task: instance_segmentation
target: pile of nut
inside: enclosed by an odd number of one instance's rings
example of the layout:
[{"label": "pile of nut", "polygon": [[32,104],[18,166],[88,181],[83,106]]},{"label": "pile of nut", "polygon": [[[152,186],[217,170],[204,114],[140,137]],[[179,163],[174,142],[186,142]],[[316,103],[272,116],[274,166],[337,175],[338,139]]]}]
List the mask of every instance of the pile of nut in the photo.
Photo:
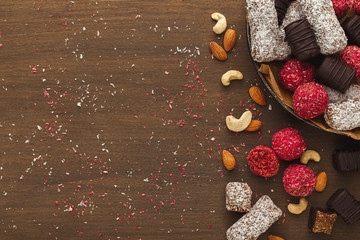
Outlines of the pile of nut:
[{"label": "pile of nut", "polygon": [[[212,53],[215,58],[221,61],[225,61],[227,58],[227,54],[234,46],[236,42],[237,35],[235,30],[231,29],[226,30],[227,26],[227,22],[226,18],[223,14],[216,12],[211,15],[212,19],[216,20],[217,22],[213,28],[213,31],[217,34],[222,34],[226,29],[223,42],[224,48],[215,42],[210,42],[209,46]],[[226,117],[226,124],[229,129],[234,132],[248,131],[251,132],[258,131],[261,127],[261,121],[257,120],[252,120],[252,115],[251,111],[247,110],[242,115],[239,119],[235,118],[234,116],[230,115]],[[225,73],[221,76],[221,81],[224,86],[229,86],[231,80],[239,80],[243,79],[243,75],[240,71],[236,70],[230,70]],[[264,94],[260,88],[256,86],[254,86],[249,89],[249,93],[254,102],[262,106],[266,106],[266,100]]]},{"label": "pile of nut", "polygon": [[[225,52],[229,52],[232,49],[235,44],[236,40],[236,31],[232,29],[228,29],[225,33],[224,38],[224,48],[215,42],[210,42],[209,46],[215,58],[216,58],[221,61],[225,61],[227,58],[227,53]],[[225,16],[220,13],[216,12],[211,15],[212,19],[216,20],[217,22],[215,26],[213,27],[213,31],[217,34],[221,34],[226,30],[227,26],[227,22]]]}]

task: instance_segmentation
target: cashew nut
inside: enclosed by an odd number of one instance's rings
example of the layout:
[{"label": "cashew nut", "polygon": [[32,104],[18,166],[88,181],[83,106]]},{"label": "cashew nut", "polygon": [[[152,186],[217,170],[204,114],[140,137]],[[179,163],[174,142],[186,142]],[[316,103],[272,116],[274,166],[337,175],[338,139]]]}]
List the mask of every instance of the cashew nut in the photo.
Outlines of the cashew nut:
[{"label": "cashew nut", "polygon": [[227,22],[225,16],[220,13],[216,12],[210,15],[212,19],[217,21],[217,22],[213,28],[213,30],[216,34],[220,34],[224,32],[225,31],[227,26]]},{"label": "cashew nut", "polygon": [[293,214],[300,214],[306,210],[307,209],[308,201],[305,197],[300,197],[299,204],[295,204],[291,203],[288,205],[288,211]]},{"label": "cashew nut", "polygon": [[226,86],[230,85],[230,81],[236,79],[240,80],[243,79],[243,75],[240,71],[234,70],[230,70],[228,71],[222,75],[221,81],[224,86]]},{"label": "cashew nut", "polygon": [[226,124],[228,129],[234,132],[240,132],[246,129],[249,125],[252,119],[252,115],[251,111],[247,110],[249,111],[245,111],[240,118],[241,119],[236,119],[235,117],[231,115],[226,117]]},{"label": "cashew nut", "polygon": [[320,157],[319,153],[313,150],[308,150],[306,151],[302,154],[302,155],[300,159],[300,162],[303,164],[307,164],[309,160],[314,160],[312,161],[319,162],[321,160]]}]

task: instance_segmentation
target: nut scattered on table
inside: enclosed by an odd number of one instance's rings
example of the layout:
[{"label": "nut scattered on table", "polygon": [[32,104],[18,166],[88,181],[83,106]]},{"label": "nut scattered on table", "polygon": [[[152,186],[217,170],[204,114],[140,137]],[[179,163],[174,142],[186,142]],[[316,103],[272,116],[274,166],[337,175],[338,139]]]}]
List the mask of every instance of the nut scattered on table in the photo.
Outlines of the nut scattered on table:
[{"label": "nut scattered on table", "polygon": [[210,46],[209,44],[210,49],[214,56],[216,58],[221,61],[225,61],[227,58],[227,54],[223,48],[218,44],[215,42],[210,42]]},{"label": "nut scattered on table", "polygon": [[307,209],[308,201],[305,197],[300,197],[299,203],[298,204],[290,203],[288,206],[288,211],[293,214],[297,214],[296,215],[300,214],[306,210]]},{"label": "nut scattered on table", "polygon": [[268,240],[285,240],[282,238],[277,236],[271,235],[269,235],[268,238]]},{"label": "nut scattered on table", "polygon": [[262,122],[258,120],[252,120],[249,125],[245,130],[245,131],[252,132],[258,131],[261,127],[262,126]]},{"label": "nut scattered on table", "polygon": [[239,119],[235,118],[234,116],[230,115],[226,117],[226,124],[228,129],[234,132],[240,132],[245,130],[249,125],[252,119],[252,115],[251,111],[247,110],[249,111],[245,111]]},{"label": "nut scattered on table", "polygon": [[327,184],[327,174],[325,172],[321,172],[317,177],[317,182],[315,186],[315,191],[320,192],[324,191],[325,188]]},{"label": "nut scattered on table", "polygon": [[218,22],[214,25],[213,30],[216,34],[220,34],[224,32],[225,31],[227,26],[227,22],[225,16],[223,14],[216,12],[214,13],[212,13],[211,16],[212,19],[217,21]]},{"label": "nut scattered on table", "polygon": [[222,153],[223,163],[226,169],[229,170],[233,170],[235,168],[236,164],[235,158],[234,157],[229,151],[225,150],[223,150]]},{"label": "nut scattered on table", "polygon": [[309,160],[312,160],[316,162],[320,162],[321,159],[319,153],[313,150],[309,150],[305,151],[302,155],[300,159],[300,162],[303,164],[307,164]]},{"label": "nut scattered on table", "polygon": [[222,75],[221,80],[222,84],[225,86],[226,86],[230,85],[230,81],[233,80],[239,80],[243,79],[243,75],[240,71],[236,70],[230,70],[228,71]]},{"label": "nut scattered on table", "polygon": [[256,86],[254,86],[250,88],[249,91],[250,96],[254,101],[256,103],[263,106],[266,105],[266,100],[264,94],[260,88]]},{"label": "nut scattered on table", "polygon": [[224,49],[228,52],[233,48],[236,42],[236,37],[237,39],[236,32],[236,31],[232,29],[228,29],[225,33],[224,38]]}]

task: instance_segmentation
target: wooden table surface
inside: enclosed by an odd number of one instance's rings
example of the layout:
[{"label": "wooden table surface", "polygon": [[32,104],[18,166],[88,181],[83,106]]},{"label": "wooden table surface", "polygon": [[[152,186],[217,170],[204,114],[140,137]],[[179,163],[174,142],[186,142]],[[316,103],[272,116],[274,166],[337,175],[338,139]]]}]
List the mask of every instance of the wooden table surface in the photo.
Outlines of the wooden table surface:
[{"label": "wooden table surface", "polygon": [[[274,178],[265,179],[252,174],[246,165],[245,154],[257,145],[270,145],[272,136],[278,130],[291,126],[303,132],[308,148],[320,151],[322,162],[308,164],[317,173],[324,171],[328,174],[328,185],[324,193],[314,193],[308,197],[310,205],[324,207],[329,196],[338,188],[347,187],[356,198],[360,199],[359,173],[341,173],[334,170],[330,160],[334,148],[352,147],[359,148],[359,143],[347,137],[328,133],[312,127],[290,115],[272,97],[258,77],[250,58],[246,41],[245,22],[245,0],[147,0],[99,0],[49,1],[39,0],[2,1],[0,5],[0,56],[1,60],[0,115],[1,154],[0,161],[0,239],[226,239],[225,231],[243,215],[225,210],[225,185],[231,181],[245,181],[253,188],[253,203],[263,194],[269,195],[285,214],[259,239],[266,240],[269,233],[288,239],[356,239],[359,232],[360,222],[348,226],[339,217],[331,237],[312,234],[307,227],[308,210],[301,215],[291,215],[287,210],[287,204],[291,199],[282,186],[282,172],[290,163],[282,161],[279,173]],[[225,63],[211,58],[208,46],[210,41],[222,42],[222,37],[212,33],[213,21],[209,15],[217,11],[227,16],[228,26],[236,30],[240,37]],[[246,108],[251,108],[256,118],[264,122],[260,132],[234,134],[227,130],[224,119],[230,112],[239,117]],[[258,106],[249,98],[248,89],[253,85],[258,85],[266,92],[268,106]],[[221,74],[230,69],[240,69],[244,75],[243,81],[235,81],[225,88],[220,83]],[[223,148],[230,149],[237,159],[237,168],[230,172],[224,169],[220,153]]]}]

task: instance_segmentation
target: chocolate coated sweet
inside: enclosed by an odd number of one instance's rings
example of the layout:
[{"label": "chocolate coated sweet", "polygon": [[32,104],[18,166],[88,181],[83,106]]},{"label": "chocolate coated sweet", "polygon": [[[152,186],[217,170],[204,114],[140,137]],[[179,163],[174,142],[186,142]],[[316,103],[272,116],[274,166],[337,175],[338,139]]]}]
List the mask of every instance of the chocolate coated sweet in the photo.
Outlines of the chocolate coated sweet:
[{"label": "chocolate coated sweet", "polygon": [[334,168],[339,171],[359,171],[360,169],[360,150],[335,150],[332,157],[333,163]]},{"label": "chocolate coated sweet", "polygon": [[329,199],[327,202],[327,206],[331,209],[332,209],[343,218],[344,221],[349,224],[353,224],[354,223],[360,219],[360,202],[355,199],[348,191],[347,189],[338,189]]},{"label": "chocolate coated sweet", "polygon": [[337,214],[336,213],[329,210],[322,209],[315,207],[311,207],[309,217],[308,226],[312,232],[317,233],[324,233],[329,235],[332,233],[333,227],[334,224],[337,218]]},{"label": "chocolate coated sweet", "polygon": [[320,54],[320,48],[316,40],[315,34],[309,23],[306,19],[301,19],[291,23],[285,27],[286,40],[287,40],[292,52],[297,59],[301,61],[308,61],[316,57]]},{"label": "chocolate coated sweet", "polygon": [[340,92],[344,93],[350,86],[353,82],[356,76],[356,70],[351,68],[346,64],[335,58],[327,56],[325,56],[323,60],[316,70],[316,74],[318,78],[319,82],[323,84]]},{"label": "chocolate coated sweet", "polygon": [[286,14],[288,8],[293,0],[275,0],[275,6],[277,13],[278,18],[278,22],[279,26],[281,26],[284,18]]},{"label": "chocolate coated sweet", "polygon": [[359,16],[355,14],[354,16],[346,20],[342,25],[343,28],[348,39],[350,43],[356,45],[356,46],[360,46],[360,16]]}]

